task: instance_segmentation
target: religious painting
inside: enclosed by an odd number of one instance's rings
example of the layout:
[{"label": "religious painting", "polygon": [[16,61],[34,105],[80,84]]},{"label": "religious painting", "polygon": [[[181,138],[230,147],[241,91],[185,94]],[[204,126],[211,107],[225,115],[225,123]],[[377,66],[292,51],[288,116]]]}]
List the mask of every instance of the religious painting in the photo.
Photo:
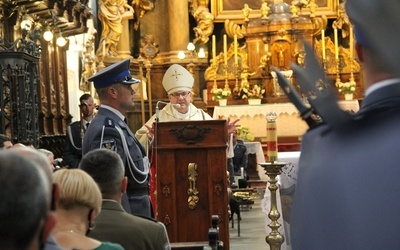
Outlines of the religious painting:
[{"label": "religious painting", "polygon": [[[249,18],[254,18],[259,17],[261,13],[260,10],[262,4],[262,0],[239,0],[235,1],[229,0],[211,0],[211,11],[215,18],[215,22],[224,22],[227,18],[238,23],[243,23],[243,16],[242,9],[244,8],[244,4],[248,4],[248,5],[252,10],[250,14]],[[324,15],[328,17],[336,17],[338,4],[338,0],[315,0],[315,2],[318,7],[316,11],[316,15],[319,16]],[[308,14],[309,12],[308,8],[305,8],[300,11],[304,14]],[[284,0],[284,2],[290,5],[293,0]],[[267,3],[270,4],[274,2],[274,0],[268,0]]]}]

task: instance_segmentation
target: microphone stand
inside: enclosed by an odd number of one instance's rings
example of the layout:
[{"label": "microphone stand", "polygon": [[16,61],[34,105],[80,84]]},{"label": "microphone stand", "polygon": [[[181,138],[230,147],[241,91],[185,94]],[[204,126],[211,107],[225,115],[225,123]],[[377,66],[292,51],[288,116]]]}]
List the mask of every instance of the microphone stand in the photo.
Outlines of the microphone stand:
[{"label": "microphone stand", "polygon": [[178,108],[181,107],[180,104],[172,104],[170,102],[158,101],[156,104],[156,116],[155,121],[158,122],[159,122],[159,106],[160,102],[162,104],[170,104],[173,106]]}]

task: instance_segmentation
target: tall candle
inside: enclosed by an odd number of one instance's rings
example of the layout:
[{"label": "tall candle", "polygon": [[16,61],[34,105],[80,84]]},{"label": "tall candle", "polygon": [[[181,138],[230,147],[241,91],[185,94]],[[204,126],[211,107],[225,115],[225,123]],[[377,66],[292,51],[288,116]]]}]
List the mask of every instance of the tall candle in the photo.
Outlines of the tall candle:
[{"label": "tall candle", "polygon": [[223,44],[224,60],[224,64],[227,65],[227,36],[225,35],[223,35]]},{"label": "tall candle", "polygon": [[350,37],[349,40],[350,38],[349,42],[350,52],[350,57],[351,59],[354,58],[354,54],[353,56],[354,50],[354,41],[353,28],[350,24],[349,37]]},{"label": "tall candle", "polygon": [[234,62],[237,66],[238,62],[238,45],[237,40],[237,36],[235,33],[234,38]]},{"label": "tall candle", "polygon": [[272,162],[277,160],[277,132],[276,117],[277,119],[276,113],[272,112],[268,112],[266,115],[267,121],[267,153],[268,159],[271,163]]},{"label": "tall candle", "polygon": [[214,34],[212,37],[212,53],[213,65],[216,65],[216,38]]},{"label": "tall candle", "polygon": [[324,61],[326,60],[326,56],[325,45],[325,31],[323,28],[321,32],[321,36],[322,52],[322,57]]},{"label": "tall candle", "polygon": [[335,51],[335,59],[337,60],[339,59],[338,46],[338,35],[337,30],[338,29],[334,28],[334,35]]}]

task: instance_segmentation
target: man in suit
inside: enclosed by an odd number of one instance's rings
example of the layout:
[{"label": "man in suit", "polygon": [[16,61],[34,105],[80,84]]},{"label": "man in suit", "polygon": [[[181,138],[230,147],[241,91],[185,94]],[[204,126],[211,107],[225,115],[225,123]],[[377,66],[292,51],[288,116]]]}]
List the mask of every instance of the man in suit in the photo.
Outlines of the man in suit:
[{"label": "man in suit", "polygon": [[[355,115],[347,116],[333,115],[314,101],[327,95],[326,94],[316,95],[314,99],[309,99],[324,120],[324,123],[311,129],[303,136],[298,178],[293,205],[291,230],[293,249],[397,249],[400,245],[398,234],[400,230],[400,188],[398,184],[400,175],[400,156],[398,148],[400,141],[399,129],[400,125],[400,47],[398,43],[400,36],[396,29],[400,26],[400,0],[346,0],[346,10],[353,24],[356,38],[355,50],[364,70],[364,83],[366,89],[360,110]],[[325,101],[324,107],[331,105]]]},{"label": "man in suit", "polygon": [[80,104],[79,105],[81,115],[81,119],[70,124],[67,128],[66,141],[63,154],[63,158],[69,168],[77,168],[82,157],[82,143],[84,132],[85,132],[94,116],[94,110],[96,106],[92,97],[90,94],[84,93],[79,99]]},{"label": "man in suit", "polygon": [[80,164],[80,168],[92,176],[100,188],[103,197],[101,214],[95,218],[95,228],[91,231],[89,236],[102,241],[108,241],[121,244],[126,249],[148,249],[146,250],[170,249],[170,246],[167,234],[163,224],[151,219],[128,214],[123,209],[121,205],[121,200],[122,196],[126,191],[128,181],[124,174],[124,165],[119,155],[111,150],[103,149],[95,149],[84,156]]},{"label": "man in suit", "polygon": [[245,171],[247,167],[248,157],[247,153],[247,149],[243,142],[244,141],[237,138],[237,133],[235,132],[232,137],[232,142],[234,155],[232,158],[228,158],[228,170],[230,174],[230,180],[233,185],[234,181],[234,177],[237,176],[241,176],[242,174],[242,168],[243,170],[243,179],[239,179],[239,183],[234,183],[237,184],[239,188],[246,188],[247,186],[247,175]]},{"label": "man in suit", "polygon": [[[125,121],[125,113],[134,106],[134,91],[131,85],[139,82],[139,80],[132,78],[129,69],[131,60],[127,59],[111,65],[98,72],[88,80],[93,82],[101,102],[101,105],[97,114],[91,123],[85,134],[83,142],[83,155],[96,148],[106,148],[115,151],[120,155],[125,167],[125,174],[128,178],[127,195],[127,199],[123,198],[123,204],[125,209],[136,215],[151,217],[151,208],[150,204],[148,179],[149,173],[149,161],[143,147],[135,137]],[[129,204],[124,203],[129,200]]]}]

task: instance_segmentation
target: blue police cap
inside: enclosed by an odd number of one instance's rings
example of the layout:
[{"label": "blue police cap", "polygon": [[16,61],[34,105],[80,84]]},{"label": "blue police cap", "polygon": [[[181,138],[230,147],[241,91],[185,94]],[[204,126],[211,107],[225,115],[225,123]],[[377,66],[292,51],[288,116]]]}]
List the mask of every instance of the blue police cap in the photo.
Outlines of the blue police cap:
[{"label": "blue police cap", "polygon": [[117,83],[128,84],[135,84],[140,82],[140,80],[136,79],[131,76],[129,68],[130,68],[130,58],[122,61],[115,63],[103,69],[88,79],[88,81],[94,82],[94,87],[97,89],[104,88]]},{"label": "blue police cap", "polygon": [[400,0],[346,0],[345,7],[348,15],[355,27],[354,29],[357,42],[373,51],[377,65],[380,65],[389,72],[398,74],[400,71],[400,65],[399,61],[400,55],[400,47],[399,45],[400,33],[395,30],[400,26],[400,17],[399,13],[400,5]]}]

